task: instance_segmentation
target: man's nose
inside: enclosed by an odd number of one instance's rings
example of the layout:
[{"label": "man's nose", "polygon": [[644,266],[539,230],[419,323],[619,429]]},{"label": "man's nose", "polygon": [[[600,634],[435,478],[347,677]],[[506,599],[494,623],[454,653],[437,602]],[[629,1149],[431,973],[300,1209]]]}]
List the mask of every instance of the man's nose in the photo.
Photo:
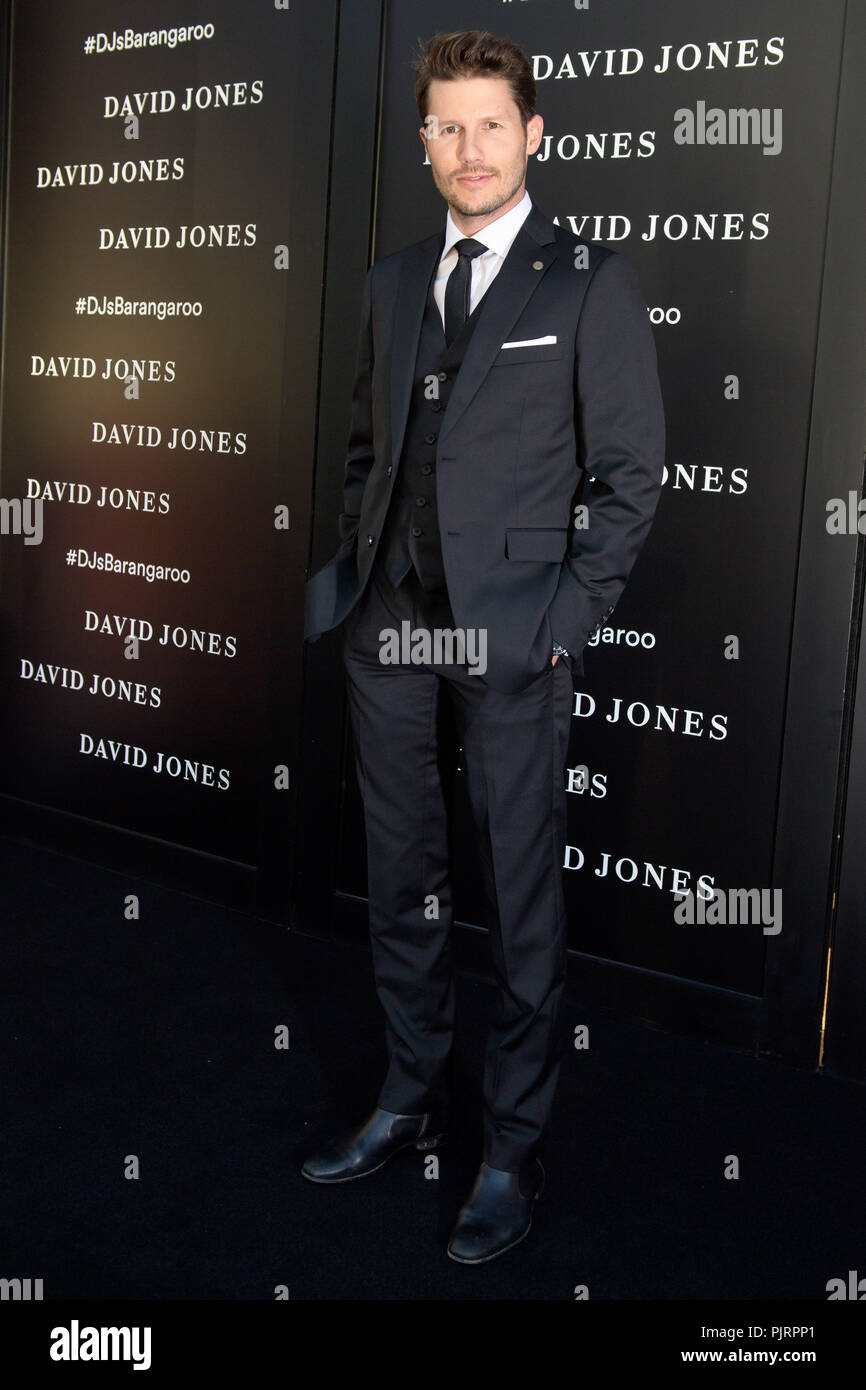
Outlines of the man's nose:
[{"label": "man's nose", "polygon": [[477,137],[465,131],[458,146],[458,155],[463,163],[473,165],[482,162],[482,152]]}]

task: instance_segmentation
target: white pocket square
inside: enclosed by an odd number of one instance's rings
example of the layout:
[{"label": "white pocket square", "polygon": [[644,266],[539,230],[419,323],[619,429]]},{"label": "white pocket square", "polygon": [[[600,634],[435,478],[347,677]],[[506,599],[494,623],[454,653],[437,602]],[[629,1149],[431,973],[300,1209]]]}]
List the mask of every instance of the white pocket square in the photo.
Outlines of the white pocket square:
[{"label": "white pocket square", "polygon": [[544,337],[528,340],[522,340],[504,343],[501,350],[512,348],[517,348],[555,344],[558,341],[556,335],[549,335]]}]

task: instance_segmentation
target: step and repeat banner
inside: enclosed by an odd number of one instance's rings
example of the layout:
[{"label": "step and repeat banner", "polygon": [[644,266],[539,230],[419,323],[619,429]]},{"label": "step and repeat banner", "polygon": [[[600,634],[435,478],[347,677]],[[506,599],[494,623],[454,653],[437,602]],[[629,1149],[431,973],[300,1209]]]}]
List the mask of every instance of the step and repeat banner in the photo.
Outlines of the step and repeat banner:
[{"label": "step and repeat banner", "polygon": [[275,815],[295,760],[323,268],[337,4],[242,6],[231,0],[186,4],[28,0],[13,7],[2,419],[3,540],[0,579],[0,686],[4,723],[1,792],[246,863],[255,863],[263,818]]},{"label": "step and repeat banner", "polygon": [[[419,36],[477,27],[517,40],[533,64],[545,138],[529,164],[527,186],[535,203],[558,224],[627,255],[639,274],[655,333],[668,430],[667,466],[653,530],[612,619],[586,649],[584,677],[575,692],[568,778],[570,821],[564,873],[572,947],[598,957],[759,996],[767,943],[783,926],[770,874],[842,34],[844,0],[812,5],[784,0],[667,0],[661,7],[634,0],[437,0],[407,0],[389,8],[376,234],[379,257],[433,232],[446,213],[419,140],[411,67]],[[698,917],[714,890],[762,889],[759,922],[677,922],[677,894],[692,892]],[[345,821],[343,888],[363,893],[363,852],[357,797]],[[463,920],[483,921],[477,869],[462,837],[456,909]],[[457,821],[468,831],[466,800],[458,791]]]},{"label": "step and repeat banner", "polygon": [[[0,698],[4,727],[0,792],[247,864],[281,863],[289,846],[301,718],[303,594],[310,533],[337,25],[337,0],[244,6],[224,0],[189,5],[32,1],[13,4],[0,477]],[[782,926],[770,873],[845,2],[669,0],[662,8],[631,0],[403,0],[386,8],[374,254],[381,257],[442,227],[445,213],[419,139],[411,70],[419,38],[473,26],[512,36],[532,60],[545,131],[527,178],[532,199],[563,228],[624,253],[638,270],[655,333],[668,429],[667,469],[655,524],[610,624],[590,644],[574,705],[567,785],[570,813],[565,875],[572,947],[594,956],[758,996],[768,943]],[[677,922],[675,895],[691,891],[700,910],[715,890],[763,890],[764,920],[747,924]],[[456,906],[462,920],[484,920],[468,810],[455,757]],[[361,810],[348,749],[339,888],[366,894]],[[329,209],[348,245],[367,238],[369,207]],[[344,328],[356,341],[361,283]],[[349,396],[319,405],[349,420]]]}]

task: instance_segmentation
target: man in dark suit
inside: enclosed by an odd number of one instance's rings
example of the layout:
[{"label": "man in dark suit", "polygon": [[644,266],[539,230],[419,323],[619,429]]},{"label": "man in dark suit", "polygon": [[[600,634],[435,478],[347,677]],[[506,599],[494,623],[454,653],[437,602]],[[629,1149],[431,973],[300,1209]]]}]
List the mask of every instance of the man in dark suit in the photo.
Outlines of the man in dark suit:
[{"label": "man in dark suit", "polygon": [[448,945],[452,914],[445,813],[435,721],[440,697],[452,704],[478,836],[493,963],[501,994],[485,1057],[483,1162],[451,1236],[448,1255],[468,1264],[491,1259],[524,1238],[545,1177],[538,1153],[550,1115],[563,1044],[556,1027],[566,972],[566,925],[561,875],[566,833],[564,774],[574,690],[586,641],[610,616],[651,525],[662,482],[664,423],[652,333],[637,278],[624,256],[559,229],[532,203],[525,189],[526,165],[543,137],[530,64],[511,41],[471,31],[437,36],[426,45],[416,69],[416,94],[432,175],[448,206],[445,230],[376,263],[366,276],[338,552],[308,583],[305,635],[311,639],[342,622],[349,705],[366,824],[370,926],[376,986],[386,1017],[389,1067],[372,1116],[307,1159],[301,1171],[314,1182],[341,1182],[375,1172],[401,1147],[435,1148],[444,1133],[455,1004]]}]

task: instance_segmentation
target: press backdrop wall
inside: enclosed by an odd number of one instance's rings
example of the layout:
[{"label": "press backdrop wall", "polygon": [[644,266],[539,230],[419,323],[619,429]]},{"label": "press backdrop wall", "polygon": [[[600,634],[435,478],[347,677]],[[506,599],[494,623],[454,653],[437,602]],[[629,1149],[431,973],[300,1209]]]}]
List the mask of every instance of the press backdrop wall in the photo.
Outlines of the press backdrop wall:
[{"label": "press backdrop wall", "polygon": [[[4,230],[2,498],[42,502],[42,543],[6,534],[0,550],[0,695],[5,733],[1,777],[7,825],[305,929],[363,936],[366,892],[362,815],[347,736],[337,636],[303,647],[303,580],[334,551],[362,279],[370,261],[431,233],[445,217],[418,135],[410,67],[420,36],[474,26],[513,36],[533,62],[545,132],[527,175],[531,198],[564,228],[624,252],[638,269],[654,327],[668,428],[667,468],[657,518],[611,624],[589,648],[573,707],[565,877],[575,981],[644,1018],[816,1065],[834,1025],[847,1039],[843,1071],[866,1074],[866,1052],[850,1002],[833,1017],[832,949],[844,818],[861,591],[858,530],[828,531],[828,501],[862,494],[863,275],[850,234],[863,200],[857,146],[863,52],[863,4],[671,0],[661,8],[627,0],[490,0],[243,7],[220,0],[189,7],[33,0],[12,4]],[[464,960],[484,964],[479,886],[459,757],[444,723],[453,790],[456,897]],[[781,927],[677,923],[676,891],[781,890]],[[759,143],[678,142],[684,114],[744,108],[767,112]]]}]

